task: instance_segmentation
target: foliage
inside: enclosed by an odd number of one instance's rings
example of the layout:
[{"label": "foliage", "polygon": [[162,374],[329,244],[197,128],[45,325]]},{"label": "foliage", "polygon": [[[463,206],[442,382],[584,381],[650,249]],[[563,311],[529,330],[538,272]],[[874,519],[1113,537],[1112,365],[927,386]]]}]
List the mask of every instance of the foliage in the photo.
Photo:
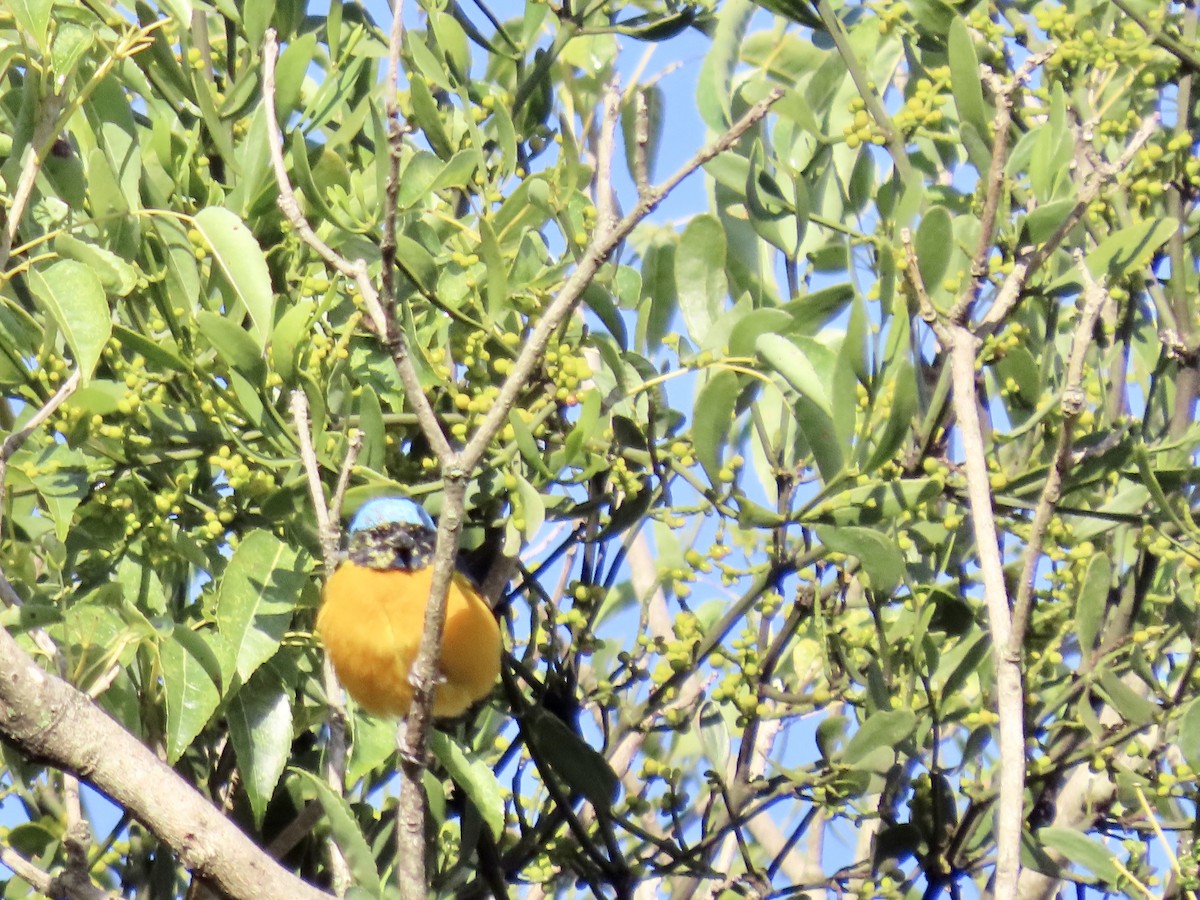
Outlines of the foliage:
[{"label": "foliage", "polygon": [[[432,890],[466,897],[525,883],[622,895],[665,878],[662,888],[898,896],[989,879],[996,850],[996,679],[951,372],[931,324],[959,317],[973,328],[990,497],[1012,599],[1033,541],[1039,562],[1023,651],[1026,796],[1023,889],[1036,896],[1038,874],[1110,891],[1198,883],[1192,844],[1200,744],[1193,469],[1200,333],[1196,310],[1196,10],[1152,0],[1017,2],[726,0],[722,3],[527,4],[505,19],[485,5],[423,3],[403,36],[396,316],[446,434],[462,443],[490,409],[532,327],[584,252],[606,199],[594,197],[602,90],[614,72],[636,73],[624,96],[625,202],[692,134],[663,133],[674,75],[630,63],[648,46],[663,58],[705,34],[694,106],[711,137],[778,86],[784,92],[771,117],[705,166],[706,210],[678,224],[650,217],[593,281],[523,392],[470,487],[464,549],[482,576],[497,558],[522,561],[502,606],[511,656],[493,702],[436,738],[429,789]],[[269,26],[282,42],[276,99],[287,173],[319,238],[378,280],[387,173],[386,30],[358,5],[174,0],[114,10],[108,4],[11,0],[0,14],[0,190],[8,213],[0,241],[0,426],[19,430],[76,371],[83,383],[7,462],[0,564],[11,589],[2,624],[148,746],[303,878],[329,884],[328,840],[339,845],[360,892],[379,893],[392,873],[396,752],[392,725],[354,714],[344,798],[321,777],[327,707],[313,626],[322,558],[289,397],[303,391],[322,479],[331,493],[354,434],[363,441],[347,504],[384,491],[410,493],[438,512],[441,477],[353,279],[332,271],[279,212],[263,96],[262,44]],[[5,746],[6,846],[49,873],[71,865],[64,776]],[[100,813],[86,868],[105,888],[181,893],[189,876],[144,824]],[[1095,328],[1078,327],[1091,279],[1106,289]],[[315,802],[324,813],[309,834],[287,830]],[[996,125],[1010,104],[1012,129],[1000,161]],[[1080,383],[1070,382],[1072,347],[1087,348]],[[1067,449],[1058,497],[1042,490]],[[821,854],[848,822],[857,841]]]}]

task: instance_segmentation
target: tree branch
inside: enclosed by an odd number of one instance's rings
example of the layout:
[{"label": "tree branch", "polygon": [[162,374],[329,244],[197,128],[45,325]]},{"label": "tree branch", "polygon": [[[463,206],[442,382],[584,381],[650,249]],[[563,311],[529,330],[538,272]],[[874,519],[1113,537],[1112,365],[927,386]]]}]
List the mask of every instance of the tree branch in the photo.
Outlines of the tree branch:
[{"label": "tree branch", "polygon": [[1019,258],[997,292],[992,304],[980,321],[977,331],[982,334],[1001,325],[1024,293],[1029,280],[1049,258],[1085,214],[1092,201],[1096,199],[1107,182],[1129,166],[1135,154],[1158,128],[1159,116],[1155,113],[1146,118],[1116,162],[1096,167],[1087,177],[1077,196],[1077,202],[1059,226],[1045,242],[1023,258]]},{"label": "tree branch", "polygon": [[[362,445],[362,433],[356,433],[350,440],[332,501],[327,505],[318,461],[312,441],[310,413],[306,393],[298,389],[291,393],[290,405],[297,436],[301,462],[305,472],[313,509],[316,516],[326,579],[338,565],[339,531],[335,523],[339,522],[344,493]],[[329,737],[326,744],[325,775],[327,784],[339,795],[344,794],[347,751],[346,736],[347,713],[340,683],[330,660],[327,656],[322,659],[322,680],[328,706]],[[332,884],[338,897],[343,896],[352,882],[349,867],[339,847],[331,838],[328,843]]]},{"label": "tree branch", "polygon": [[[1013,612],[1013,625],[1008,653],[1014,658],[1021,655],[1025,635],[1033,606],[1036,569],[1042,554],[1041,543],[1054,512],[1065,476],[1071,464],[1074,429],[1086,399],[1082,387],[1084,361],[1096,322],[1107,296],[1103,283],[1097,283],[1086,266],[1081,251],[1076,251],[1076,263],[1084,283],[1083,308],[1073,335],[1061,399],[1062,420],[1052,463],[1032,520],[1030,533],[1025,549],[1022,571]],[[1086,653],[1088,648],[1079,648]]]},{"label": "tree branch", "polygon": [[905,274],[917,296],[921,315],[930,325],[950,360],[952,402],[961,441],[967,485],[967,502],[977,549],[996,674],[996,710],[999,717],[999,799],[997,804],[995,897],[1013,897],[1020,872],[1020,839],[1022,834],[1025,777],[1024,698],[1020,657],[1009,652],[1012,620],[996,528],[986,461],[986,450],[976,392],[976,364],[979,339],[965,325],[943,322],[925,293],[908,229],[901,232],[905,253]]},{"label": "tree branch", "polygon": [[6,674],[0,681],[0,734],[17,745],[26,757],[68,771],[94,786],[127,811],[176,853],[185,867],[233,898],[312,900],[328,896],[282,868],[163,761],[79,691],[61,679],[41,669],[6,630],[0,629],[0,670]]}]

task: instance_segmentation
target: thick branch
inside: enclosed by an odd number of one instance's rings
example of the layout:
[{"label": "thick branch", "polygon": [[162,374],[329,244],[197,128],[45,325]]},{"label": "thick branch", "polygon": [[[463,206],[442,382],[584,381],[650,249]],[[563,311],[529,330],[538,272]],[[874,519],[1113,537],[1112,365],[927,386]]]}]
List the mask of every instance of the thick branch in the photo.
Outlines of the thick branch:
[{"label": "thick branch", "polygon": [[29,757],[75,774],[104,793],[138,820],[177,855],[185,867],[233,898],[301,900],[328,896],[283,869],[166,764],[73,686],[41,669],[5,630],[0,628],[0,670],[6,674],[0,681],[0,733]]},{"label": "thick branch", "polygon": [[966,326],[945,322],[937,313],[924,289],[910,237],[906,229],[901,235],[906,257],[905,274],[916,296],[922,317],[929,323],[950,359],[952,400],[963,450],[969,509],[978,556],[996,674],[996,710],[999,717],[999,799],[997,803],[995,897],[1013,897],[1020,874],[1020,840],[1022,831],[1025,781],[1024,701],[1020,655],[1011,653],[1012,618],[1003,571],[986,462],[986,450],[976,394],[976,367],[978,339]]}]

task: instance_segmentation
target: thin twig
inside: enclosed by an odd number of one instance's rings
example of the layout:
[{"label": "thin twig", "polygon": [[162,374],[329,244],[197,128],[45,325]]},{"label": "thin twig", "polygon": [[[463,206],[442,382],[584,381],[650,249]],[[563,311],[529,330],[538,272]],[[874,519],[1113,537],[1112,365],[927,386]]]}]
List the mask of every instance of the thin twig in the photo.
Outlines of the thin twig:
[{"label": "thin twig", "polygon": [[618,219],[615,190],[610,177],[602,177],[600,173],[611,173],[613,169],[616,124],[620,114],[621,91],[618,77],[615,73],[603,89],[603,114],[596,146],[596,169],[595,202],[598,220],[603,223],[613,223]]},{"label": "thin twig", "polygon": [[318,461],[312,440],[307,397],[303,390],[292,390],[290,407],[299,445],[300,458],[305,472],[314,514],[317,520],[317,529],[323,557],[328,572],[332,571],[337,552],[338,534],[330,518]]},{"label": "thin twig", "polygon": [[234,897],[287,898],[293,900],[328,897],[273,861],[236,825],[137,738],[73,686],[39,666],[5,628],[0,628],[0,709],[0,734],[28,757],[79,776],[107,795],[178,855],[179,863],[226,895]]},{"label": "thin twig", "polygon": [[904,274],[911,287],[918,306],[918,313],[923,320],[929,324],[942,344],[947,348],[951,341],[951,337],[948,326],[940,317],[929,296],[920,273],[919,264],[913,243],[912,234],[910,228],[902,228],[900,234],[905,260]]},{"label": "thin twig", "polygon": [[534,328],[492,406],[461,455],[459,462],[464,469],[471,471],[478,465],[491,441],[503,426],[520,392],[531,376],[554,333],[578,303],[584,291],[614,248],[627,238],[637,224],[648,216],[676,186],[712,159],[731,148],[741,137],[765,117],[772,107],[783,95],[782,89],[776,88],[752,107],[728,130],[700,151],[663,182],[639,194],[638,202],[623,218],[610,227],[600,220],[592,240],[572,273]]},{"label": "thin twig", "polygon": [[49,897],[69,897],[73,900],[117,900],[120,895],[103,890],[95,885],[85,876],[81,879],[76,873],[68,871],[59,876],[53,876],[40,868],[8,846],[0,846],[0,861],[39,893]]},{"label": "thin twig", "polygon": [[29,144],[25,147],[23,164],[6,216],[6,226],[0,237],[0,271],[7,267],[13,242],[16,237],[25,208],[31,198],[38,174],[51,146],[65,102],[65,95],[55,92],[45,98],[38,112]]},{"label": "thin twig", "polygon": [[329,517],[332,522],[339,522],[341,518],[345,497],[353,471],[364,442],[364,436],[362,430],[355,430],[349,437],[345,456],[334,492],[329,505]]},{"label": "thin twig", "polygon": [[969,511],[977,550],[989,628],[993,644],[999,738],[999,801],[997,805],[995,897],[1014,897],[1020,870],[1020,842],[1024,819],[1023,804],[1025,777],[1024,702],[1020,657],[1009,654],[1012,623],[986,463],[986,452],[975,386],[978,338],[963,326],[950,326],[951,342],[949,347],[953,403],[962,445]]},{"label": "thin twig", "polygon": [[[26,423],[21,429],[7,436],[0,448],[0,465],[4,465],[23,444],[33,432],[52,416],[59,406],[69,398],[80,385],[82,376],[78,368]],[[4,482],[0,479],[0,500],[3,499]]]},{"label": "thin twig", "polygon": [[894,167],[902,182],[908,183],[913,173],[903,137],[897,130],[876,90],[872,79],[857,57],[852,43],[840,19],[828,0],[817,0],[817,11],[853,81],[873,120],[883,134]]},{"label": "thin twig", "polygon": [[1076,204],[1051,236],[1039,247],[1017,259],[1012,270],[1001,285],[991,306],[980,321],[977,332],[981,334],[997,327],[1005,321],[1012,309],[1024,294],[1029,278],[1039,270],[1083,217],[1106,183],[1129,166],[1135,154],[1158,128],[1158,116],[1155,112],[1146,118],[1116,162],[1098,167],[1091,172],[1078,192]]},{"label": "thin twig", "polygon": [[1052,51],[1046,50],[1027,58],[1008,83],[997,95],[997,110],[991,160],[985,183],[986,187],[985,202],[980,218],[981,229],[976,251],[972,263],[971,278],[966,289],[952,308],[948,316],[950,321],[960,325],[966,322],[986,280],[989,257],[993,249],[999,203],[1005,183],[1004,171],[1007,158],[1013,107],[1016,92],[1032,75],[1035,69],[1049,57]]},{"label": "thin twig", "polygon": [[634,114],[634,164],[633,168],[636,187],[639,195],[649,189],[649,174],[648,149],[650,134],[649,112],[645,93],[638,89],[634,94],[635,109]]},{"label": "thin twig", "polygon": [[383,323],[375,317],[375,311],[379,309],[377,292],[368,274],[365,260],[350,261],[335,251],[317,236],[305,218],[289,179],[283,155],[283,139],[277,116],[275,101],[275,75],[279,51],[275,32],[273,28],[266,31],[263,52],[263,90],[266,115],[269,153],[279,192],[278,206],[304,243],[317,253],[327,264],[342,274],[354,280],[367,307],[377,332],[383,333]]},{"label": "thin twig", "polygon": [[66,812],[66,826],[63,838],[63,846],[66,858],[65,870],[75,884],[90,884],[88,851],[92,841],[92,833],[90,825],[84,814],[80,797],[80,787],[78,778],[70,773],[63,773],[62,801]]},{"label": "thin twig", "polygon": [[[362,442],[352,439],[340,475],[332,513],[326,500],[317,457],[312,442],[310,414],[306,393],[299,389],[292,392],[290,406],[297,437],[301,461],[306,475],[313,510],[316,516],[326,578],[332,573],[337,564],[339,537],[336,524],[343,494]],[[323,658],[322,679],[328,706],[329,735],[324,766],[326,782],[339,795],[343,794],[347,753],[346,742],[347,713],[342,696],[341,686],[329,658]],[[332,882],[337,896],[343,896],[352,882],[349,866],[335,842],[330,840],[328,844]]]},{"label": "thin twig", "polygon": [[[82,381],[81,371],[77,369],[60,387],[30,418],[22,428],[9,434],[0,447],[0,520],[6,508],[7,470],[9,460],[25,443],[79,387]],[[41,651],[53,660],[57,660],[60,669],[65,665],[56,644],[43,628],[37,627],[30,630],[30,636]],[[6,606],[15,608],[23,605],[23,600],[12,586],[0,565],[0,600]]]},{"label": "thin twig", "polygon": [[[1084,284],[1083,303],[1081,314],[1073,334],[1061,399],[1062,421],[1052,463],[1036,507],[1024,553],[1024,560],[1012,617],[1013,621],[1009,651],[1010,656],[1020,656],[1033,605],[1036,568],[1042,555],[1041,543],[1054,512],[1066,474],[1071,464],[1074,429],[1086,401],[1082,385],[1084,363],[1095,325],[1107,296],[1103,280],[1098,283],[1087,268],[1081,251],[1075,253],[1076,264]],[[1080,648],[1086,655],[1091,648]]]}]

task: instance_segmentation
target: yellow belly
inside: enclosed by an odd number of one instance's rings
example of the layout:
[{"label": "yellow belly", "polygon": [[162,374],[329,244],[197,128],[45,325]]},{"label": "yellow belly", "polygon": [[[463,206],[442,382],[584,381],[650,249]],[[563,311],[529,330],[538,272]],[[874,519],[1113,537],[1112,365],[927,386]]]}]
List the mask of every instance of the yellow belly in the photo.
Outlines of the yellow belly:
[{"label": "yellow belly", "polygon": [[[413,571],[369,569],[346,561],[328,579],[316,625],[340,681],[356,702],[375,715],[406,715],[413,697],[409,674],[419,646],[432,579],[432,568]],[[433,712],[436,717],[456,717],[490,692],[499,672],[501,645],[498,625],[489,607],[466,578],[456,574],[450,588],[439,668],[443,681],[436,687]]]}]

